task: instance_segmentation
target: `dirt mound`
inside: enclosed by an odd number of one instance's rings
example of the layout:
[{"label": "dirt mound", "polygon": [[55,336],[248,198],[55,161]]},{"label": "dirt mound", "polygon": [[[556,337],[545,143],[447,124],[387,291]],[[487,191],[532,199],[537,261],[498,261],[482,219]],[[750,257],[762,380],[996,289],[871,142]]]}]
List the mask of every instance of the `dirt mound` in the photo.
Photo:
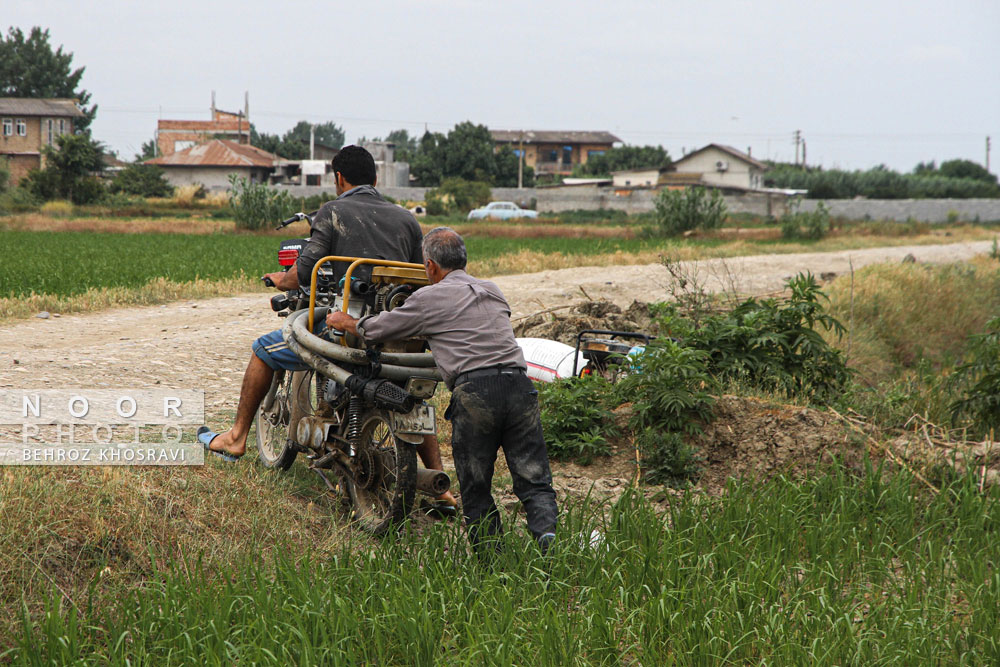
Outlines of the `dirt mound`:
[{"label": "dirt mound", "polygon": [[850,467],[859,466],[864,456],[865,444],[847,429],[839,419],[829,413],[802,407],[772,404],[758,399],[725,395],[716,402],[714,421],[708,425],[697,446],[703,460],[703,473],[696,487],[709,493],[721,493],[729,477],[764,479],[780,474],[802,477],[814,470],[817,464],[832,462],[834,456]]},{"label": "dirt mound", "polygon": [[515,334],[519,337],[530,337],[556,340],[574,346],[579,332],[589,329],[599,329],[657,334],[657,327],[648,303],[634,301],[624,312],[619,306],[608,300],[579,301],[567,310],[535,314],[514,325]]},{"label": "dirt mound", "polygon": [[[851,467],[860,467],[866,445],[833,415],[810,408],[774,404],[758,399],[724,395],[716,403],[714,420],[694,444],[702,461],[702,473],[693,490],[711,495],[721,494],[730,478],[764,480],[780,474],[796,477],[807,477],[819,464],[831,462],[835,456]],[[589,497],[594,500],[614,502],[628,487],[635,476],[635,452],[630,442],[617,442],[613,457],[598,460],[588,467],[573,463],[553,462],[554,485],[562,500]],[[642,486],[644,493],[653,500],[664,501],[680,492],[655,486]],[[629,409],[623,406],[616,413],[616,421],[623,425],[628,419]],[[513,507],[518,503],[512,494],[505,494],[500,504]]]}]

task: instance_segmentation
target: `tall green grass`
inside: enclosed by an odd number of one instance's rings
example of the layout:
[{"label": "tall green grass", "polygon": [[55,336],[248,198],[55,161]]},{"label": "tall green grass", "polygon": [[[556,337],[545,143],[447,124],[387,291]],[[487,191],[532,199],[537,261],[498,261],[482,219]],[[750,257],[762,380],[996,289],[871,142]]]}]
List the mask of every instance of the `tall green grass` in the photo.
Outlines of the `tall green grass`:
[{"label": "tall green grass", "polygon": [[[365,664],[686,665],[995,664],[1000,658],[1000,540],[1000,491],[978,492],[974,477],[955,479],[936,496],[922,495],[908,476],[871,468],[858,472],[835,468],[804,482],[780,478],[759,486],[735,482],[720,499],[678,495],[663,514],[640,495],[627,493],[604,513],[578,504],[565,511],[554,551],[544,558],[522,533],[507,534],[505,558],[493,570],[479,566],[453,523],[373,544],[360,538],[327,560],[291,550],[260,563],[251,554],[225,568],[203,566],[196,557],[177,563],[118,601],[102,604],[97,593],[77,608],[53,599],[45,615],[26,619],[12,649],[1,657],[17,664]],[[593,547],[585,536],[595,527],[604,533],[603,543]]]}]

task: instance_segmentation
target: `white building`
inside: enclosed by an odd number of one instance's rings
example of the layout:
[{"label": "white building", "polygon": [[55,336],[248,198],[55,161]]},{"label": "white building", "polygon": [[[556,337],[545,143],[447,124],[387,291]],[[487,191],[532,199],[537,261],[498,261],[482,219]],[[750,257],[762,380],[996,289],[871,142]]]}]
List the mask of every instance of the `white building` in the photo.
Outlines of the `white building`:
[{"label": "white building", "polygon": [[738,150],[728,146],[717,144],[710,144],[689,154],[671,164],[671,170],[684,173],[701,173],[701,184],[719,187],[747,190],[758,190],[763,188],[763,173],[768,169],[767,165]]}]

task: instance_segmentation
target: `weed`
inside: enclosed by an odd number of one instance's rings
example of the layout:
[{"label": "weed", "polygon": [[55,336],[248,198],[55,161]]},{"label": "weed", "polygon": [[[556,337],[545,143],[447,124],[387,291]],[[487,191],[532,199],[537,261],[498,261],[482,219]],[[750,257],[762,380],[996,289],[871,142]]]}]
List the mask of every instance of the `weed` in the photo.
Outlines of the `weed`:
[{"label": "weed", "polygon": [[810,212],[797,211],[784,216],[781,221],[781,228],[782,238],[786,240],[818,240],[824,238],[830,229],[830,219],[829,210],[823,202],[819,202],[815,210]]},{"label": "weed", "polygon": [[601,377],[574,378],[552,383],[544,383],[539,386],[539,398],[543,428],[549,454],[555,459],[570,458],[584,465],[590,464],[595,456],[606,456],[612,452],[607,438],[619,435],[614,423],[614,416],[609,407],[612,390],[610,383]]},{"label": "weed", "polygon": [[73,205],[70,201],[62,200],[53,200],[47,202],[42,205],[40,211],[41,213],[55,217],[68,217],[72,215],[73,211]]},{"label": "weed", "polygon": [[290,195],[287,191],[270,188],[264,184],[251,182],[231,174],[230,179],[232,193],[230,203],[237,226],[239,229],[256,230],[270,224],[275,224],[293,213],[294,204]]},{"label": "weed", "polygon": [[722,196],[717,189],[707,190],[701,187],[693,187],[682,190],[662,190],[654,201],[655,209],[656,232],[665,236],[675,236],[684,232],[696,229],[712,230],[720,227],[725,219],[726,209]]},{"label": "weed", "polygon": [[970,360],[956,368],[954,379],[955,386],[964,387],[963,395],[951,405],[953,420],[966,417],[971,420],[977,433],[984,435],[988,433],[1000,431],[1000,317],[996,317],[987,323],[985,333],[974,335],[970,346]]}]

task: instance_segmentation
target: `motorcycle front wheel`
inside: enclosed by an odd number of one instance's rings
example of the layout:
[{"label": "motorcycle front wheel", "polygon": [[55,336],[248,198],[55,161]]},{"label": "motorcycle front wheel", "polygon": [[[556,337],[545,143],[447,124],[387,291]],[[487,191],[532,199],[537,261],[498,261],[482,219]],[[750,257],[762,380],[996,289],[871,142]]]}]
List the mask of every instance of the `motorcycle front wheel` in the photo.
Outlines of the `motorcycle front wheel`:
[{"label": "motorcycle front wheel", "polygon": [[409,515],[415,496],[417,461],[415,446],[395,437],[388,413],[380,410],[368,410],[363,415],[359,442],[352,466],[352,474],[345,479],[347,490],[353,509],[353,518],[363,530],[377,536],[387,533],[393,526],[397,526]]},{"label": "motorcycle front wheel", "polygon": [[270,469],[287,470],[295,460],[297,453],[290,440],[289,433],[289,423],[291,411],[290,398],[292,374],[277,370],[268,393],[258,409],[255,421],[256,441],[259,459],[263,466]]}]

